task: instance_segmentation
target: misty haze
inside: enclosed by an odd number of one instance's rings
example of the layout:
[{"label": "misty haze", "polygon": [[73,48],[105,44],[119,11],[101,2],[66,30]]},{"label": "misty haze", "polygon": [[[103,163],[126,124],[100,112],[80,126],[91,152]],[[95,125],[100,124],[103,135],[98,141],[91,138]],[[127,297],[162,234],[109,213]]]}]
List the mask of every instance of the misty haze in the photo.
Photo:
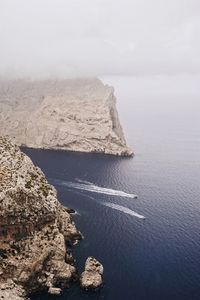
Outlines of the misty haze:
[{"label": "misty haze", "polygon": [[0,299],[11,300],[89,299],[122,300],[200,300],[200,295],[200,198],[200,19],[200,2],[196,0],[92,0],[28,0],[0,0]]}]

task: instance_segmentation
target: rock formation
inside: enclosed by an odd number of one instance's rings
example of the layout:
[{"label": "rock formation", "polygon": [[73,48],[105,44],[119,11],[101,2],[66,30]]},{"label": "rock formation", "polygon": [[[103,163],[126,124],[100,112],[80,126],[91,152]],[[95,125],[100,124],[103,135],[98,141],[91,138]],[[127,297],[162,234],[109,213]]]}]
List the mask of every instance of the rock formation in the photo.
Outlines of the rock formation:
[{"label": "rock formation", "polygon": [[84,272],[81,274],[80,281],[81,287],[87,289],[94,289],[100,287],[102,284],[103,267],[101,263],[97,261],[94,257],[88,257],[85,264],[85,268]]},{"label": "rock formation", "polygon": [[75,79],[73,80],[63,80],[55,81],[51,80],[41,81],[26,81],[22,80],[10,81],[0,81],[0,135],[7,135],[15,139],[16,144],[35,148],[56,149],[87,152],[94,152],[126,156],[132,155],[132,151],[127,147],[119,120],[116,108],[116,97],[115,99],[113,88],[103,84],[99,79]]},{"label": "rock formation", "polygon": [[66,245],[73,245],[77,240],[81,238],[81,234],[76,228],[69,214],[63,206],[58,202],[56,191],[47,181],[41,170],[33,165],[32,161],[11,142],[5,138],[0,137],[0,299],[19,300],[25,298],[26,294],[38,290],[46,289],[52,294],[59,294],[62,288],[67,286],[71,280],[76,279],[77,275],[72,256],[66,250]]}]

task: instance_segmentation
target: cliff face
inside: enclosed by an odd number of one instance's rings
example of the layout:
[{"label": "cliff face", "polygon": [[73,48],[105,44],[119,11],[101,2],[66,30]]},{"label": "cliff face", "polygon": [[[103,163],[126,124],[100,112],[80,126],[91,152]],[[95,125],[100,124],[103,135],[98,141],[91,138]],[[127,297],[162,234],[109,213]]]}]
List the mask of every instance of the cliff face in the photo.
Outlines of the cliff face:
[{"label": "cliff face", "polygon": [[55,287],[66,287],[70,281],[76,278],[76,270],[73,264],[73,259],[66,249],[66,244],[71,245],[81,238],[81,234],[76,228],[69,215],[61,204],[57,200],[56,190],[47,182],[44,175],[40,169],[34,166],[31,160],[19,150],[19,148],[5,138],[0,137],[0,299],[19,299],[24,296],[27,292],[32,292],[41,289],[46,289],[53,293]]},{"label": "cliff face", "polygon": [[113,88],[106,86],[98,79],[79,79],[74,80],[49,81],[34,82],[26,81],[0,82],[0,103],[1,107],[0,116],[0,135],[4,134],[14,138],[17,144],[35,148],[58,149],[87,152],[96,152],[109,154],[129,156],[132,155],[132,151],[127,147],[119,120],[116,108],[116,100],[114,94]]}]

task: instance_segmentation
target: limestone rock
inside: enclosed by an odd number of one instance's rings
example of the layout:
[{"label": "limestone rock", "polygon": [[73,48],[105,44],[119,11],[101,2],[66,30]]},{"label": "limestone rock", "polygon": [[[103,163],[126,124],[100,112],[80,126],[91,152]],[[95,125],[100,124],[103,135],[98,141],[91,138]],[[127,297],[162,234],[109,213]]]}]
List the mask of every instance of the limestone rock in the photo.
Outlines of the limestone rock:
[{"label": "limestone rock", "polygon": [[81,287],[87,289],[95,289],[101,286],[102,284],[103,267],[102,264],[93,257],[88,257],[85,264],[85,269],[83,273],[81,274],[80,281]]},{"label": "limestone rock", "polygon": [[49,294],[54,295],[60,295],[61,293],[61,289],[60,288],[56,288],[50,287],[48,291]]},{"label": "limestone rock", "polygon": [[26,295],[22,287],[21,287],[17,285],[11,280],[7,280],[7,282],[5,283],[0,283],[0,299],[3,300],[25,300],[23,299],[29,300],[29,299]]},{"label": "limestone rock", "polygon": [[16,146],[6,138],[0,137],[0,275],[0,297],[4,295],[4,299],[15,300],[24,298],[26,293],[44,289],[56,292],[55,288],[62,288],[68,286],[69,282],[77,276],[72,257],[68,261],[66,243],[72,245],[76,243],[77,239],[81,239],[81,234],[76,228],[72,220],[70,215],[57,199],[57,194],[55,188],[49,184],[41,170],[33,165],[32,161]]},{"label": "limestone rock", "polygon": [[7,135],[13,138],[18,145],[23,145],[34,148],[55,149],[88,152],[93,152],[127,156],[131,156],[132,152],[127,146],[119,120],[116,105],[116,101],[113,88],[103,84],[99,79],[74,79],[72,80],[63,80],[55,81],[51,80],[41,81],[25,81],[21,80],[11,81],[0,81],[0,104],[1,108],[0,113],[0,135]]}]

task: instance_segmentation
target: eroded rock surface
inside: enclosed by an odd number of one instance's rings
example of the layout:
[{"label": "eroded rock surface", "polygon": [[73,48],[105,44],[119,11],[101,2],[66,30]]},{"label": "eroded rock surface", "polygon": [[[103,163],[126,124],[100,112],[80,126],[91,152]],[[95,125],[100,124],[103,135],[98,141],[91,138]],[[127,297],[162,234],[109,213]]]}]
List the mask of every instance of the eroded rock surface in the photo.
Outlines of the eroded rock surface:
[{"label": "eroded rock surface", "polygon": [[57,199],[57,194],[55,189],[47,181],[41,170],[33,165],[32,161],[23,153],[12,142],[5,138],[0,137],[0,299],[18,300],[24,298],[27,292],[28,293],[43,289],[47,290],[51,293],[58,293],[59,289],[53,288],[62,288],[68,286],[69,282],[77,277],[76,270],[71,256],[66,250],[66,245],[73,245],[77,240],[81,238],[81,234],[76,228],[69,214]]},{"label": "eroded rock surface", "polygon": [[103,267],[102,264],[93,257],[88,257],[85,264],[85,269],[84,271],[81,275],[80,280],[81,287],[87,289],[94,289],[99,288],[102,284]]},{"label": "eroded rock surface", "polygon": [[0,135],[7,135],[13,138],[18,145],[24,145],[35,148],[58,149],[87,152],[94,152],[118,155],[128,156],[132,155],[132,151],[127,147],[116,109],[116,97],[115,99],[113,88],[103,84],[99,79],[75,79],[73,80],[64,80],[54,81],[50,80],[42,81],[25,81],[21,80],[11,81],[0,81]]}]

